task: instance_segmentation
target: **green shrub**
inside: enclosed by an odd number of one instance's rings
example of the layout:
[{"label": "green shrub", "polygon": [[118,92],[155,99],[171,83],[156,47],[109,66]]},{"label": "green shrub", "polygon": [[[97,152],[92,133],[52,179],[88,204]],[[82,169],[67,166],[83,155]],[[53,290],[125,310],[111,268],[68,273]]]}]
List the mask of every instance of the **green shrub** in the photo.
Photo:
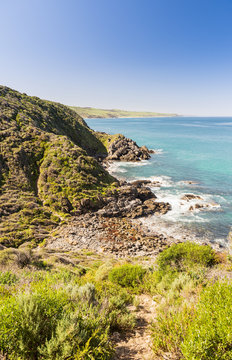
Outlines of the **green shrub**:
[{"label": "green shrub", "polygon": [[201,245],[189,242],[184,243],[176,244],[163,251],[159,256],[157,262],[158,266],[158,270],[160,277],[164,276],[166,274],[171,272],[190,271],[195,267],[210,267],[216,263],[216,256],[214,250],[210,246],[206,245]]},{"label": "green shrub", "polygon": [[38,347],[51,337],[58,321],[62,316],[64,307],[67,303],[67,299],[62,291],[55,291],[52,289],[40,287],[39,290],[32,293],[28,292],[20,293],[16,296],[8,298],[0,304],[0,348],[5,354],[9,354],[11,359],[37,359],[38,353]]},{"label": "green shrub", "polygon": [[109,280],[112,282],[124,287],[130,288],[135,290],[138,289],[142,282],[146,273],[146,271],[142,266],[138,265],[124,264],[125,265],[118,266],[112,269],[109,273]]},{"label": "green shrub", "polygon": [[222,283],[218,282],[213,285],[205,289],[202,294],[196,310],[196,315],[193,321],[190,325],[185,339],[181,347],[184,356],[186,360],[209,360],[213,359],[218,360],[228,360],[232,359],[232,285],[227,283]]},{"label": "green shrub", "polygon": [[129,295],[125,289],[120,289],[116,295],[111,296],[103,301],[103,306],[102,310],[105,316],[110,327],[111,331],[120,330],[125,330],[132,329],[135,324],[135,319],[134,315],[130,313],[127,307],[132,301],[132,297]]},{"label": "green shrub", "polygon": [[83,306],[79,308],[77,312],[66,314],[59,322],[51,339],[44,344],[39,350],[42,359],[53,360],[77,359],[81,360],[104,359],[110,359],[112,352],[112,347],[109,341],[109,327],[105,326],[99,313],[97,307],[96,309]]},{"label": "green shrub", "polygon": [[7,285],[11,285],[15,283],[18,279],[16,275],[8,271],[4,272],[0,272],[0,284]]},{"label": "green shrub", "polygon": [[94,285],[90,283],[86,283],[85,285],[81,286],[78,290],[78,294],[81,301],[86,302],[89,304],[94,303],[95,299],[95,293],[96,295],[95,287]]},{"label": "green shrub", "polygon": [[181,353],[180,346],[186,334],[188,328],[191,323],[194,313],[191,307],[184,306],[181,310],[179,309],[172,309],[160,311],[151,328],[152,330],[153,346],[153,350],[156,355],[160,355],[164,352],[171,352],[173,355],[178,356],[179,360]]}]

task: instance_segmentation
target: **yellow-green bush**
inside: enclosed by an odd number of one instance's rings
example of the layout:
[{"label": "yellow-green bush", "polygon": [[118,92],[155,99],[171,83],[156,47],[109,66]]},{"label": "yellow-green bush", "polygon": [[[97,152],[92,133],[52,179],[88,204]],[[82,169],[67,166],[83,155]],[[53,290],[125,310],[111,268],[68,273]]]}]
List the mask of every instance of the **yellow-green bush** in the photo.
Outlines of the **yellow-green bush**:
[{"label": "yellow-green bush", "polygon": [[206,288],[201,295],[200,300],[196,308],[195,316],[190,324],[185,338],[181,347],[182,352],[186,360],[232,360],[232,285],[228,283],[216,282],[216,283]]},{"label": "yellow-green bush", "polygon": [[201,245],[194,243],[188,242],[176,244],[163,251],[159,256],[157,261],[158,267],[158,271],[161,277],[170,272],[191,271],[196,267],[209,267],[213,265],[217,262],[216,255],[214,251],[210,246],[206,245]]},{"label": "yellow-green bush", "polygon": [[109,279],[110,281],[119,285],[123,287],[126,287],[135,290],[139,290],[139,288],[142,284],[146,271],[143,267],[139,265],[125,264],[124,265],[118,266],[113,268],[109,273]]}]

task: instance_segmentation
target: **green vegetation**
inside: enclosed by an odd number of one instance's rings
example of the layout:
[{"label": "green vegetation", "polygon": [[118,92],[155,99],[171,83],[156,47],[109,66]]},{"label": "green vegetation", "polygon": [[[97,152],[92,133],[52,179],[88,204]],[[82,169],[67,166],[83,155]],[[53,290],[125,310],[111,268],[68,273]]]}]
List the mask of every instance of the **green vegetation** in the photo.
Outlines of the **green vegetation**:
[{"label": "green vegetation", "polygon": [[4,249],[0,253],[0,353],[10,360],[19,359],[81,359],[112,359],[114,347],[110,337],[115,331],[128,333],[136,325],[135,316],[130,310],[130,305],[138,303],[134,294],[148,294],[154,298],[156,305],[153,321],[151,326],[154,355],[161,359],[171,354],[176,359],[192,360],[231,359],[232,349],[231,343],[232,325],[231,309],[232,305],[232,285],[230,281],[225,281],[224,276],[231,278],[231,262],[224,254],[216,254],[210,247],[187,243],[172,246],[161,253],[154,264],[145,265],[147,259],[126,261],[109,258],[85,251],[74,253],[65,252],[57,254],[42,248],[34,250]]},{"label": "green vegetation", "polygon": [[152,112],[129,111],[116,109],[107,110],[105,109],[101,109],[88,107],[84,107],[70,106],[70,108],[76,112],[81,116],[84,118],[121,118],[119,117],[125,118],[129,117],[133,118],[140,117],[160,117],[173,116],[177,116],[177,114],[164,113]]},{"label": "green vegetation", "polygon": [[92,199],[91,207],[96,206],[100,195],[104,195],[115,186],[115,180],[94,158],[107,154],[107,147],[115,137],[106,134],[93,132],[81,117],[64,105],[31,97],[0,85],[0,201],[0,242],[6,246],[18,246],[27,241],[36,244],[47,237],[51,230],[55,230],[61,219],[79,212],[81,199]]},{"label": "green vegetation", "polygon": [[216,258],[215,253],[211,247],[207,245],[205,246],[200,246],[197,244],[189,242],[183,243],[174,245],[162,253],[160,255],[158,259],[158,270],[160,277],[166,276],[166,275],[185,271],[190,272],[195,268],[203,267],[207,267],[211,266],[217,262]]},{"label": "green vegetation", "polygon": [[228,360],[232,358],[232,334],[231,330],[232,318],[232,284],[224,282],[216,282],[216,283],[205,289],[202,293],[199,301],[196,307],[195,315],[186,333],[186,336],[181,346],[184,357],[189,360],[194,359],[204,360],[209,359],[219,359]]},{"label": "green vegetation", "polygon": [[171,352],[177,359],[196,360],[225,359],[230,359],[232,350],[231,341],[231,334],[232,326],[230,310],[232,305],[232,298],[231,293],[232,285],[223,282],[223,279],[214,284],[211,280],[210,273],[213,271],[215,279],[227,270],[229,275],[231,269],[230,260],[226,260],[224,256],[216,254],[209,246],[205,246],[189,243],[174,245],[160,254],[157,263],[158,267],[153,290],[157,303],[157,316],[152,326],[153,340],[153,348],[156,355],[161,356],[165,353]]},{"label": "green vegetation", "polygon": [[138,290],[139,288],[142,284],[146,271],[143,267],[139,265],[125,264],[120,266],[119,266],[112,269],[109,273],[109,279],[110,281],[119,285],[123,287],[135,290]]},{"label": "green vegetation", "polygon": [[165,250],[156,259],[115,259],[102,255],[98,255],[88,249],[74,253],[48,250],[42,246],[50,233],[57,234],[57,226],[71,216],[81,214],[81,207],[87,204],[89,208],[96,209],[103,196],[110,194],[117,185],[115,181],[94,158],[107,154],[108,145],[122,135],[109,135],[92,131],[80,116],[65,106],[22,94],[5,87],[0,87],[0,274],[0,358],[11,360],[59,360],[97,360],[112,359],[113,349],[112,335],[115,331],[129,333],[136,324],[136,315],[129,310],[138,300],[138,296],[146,294],[154,299],[156,306],[151,328],[154,354],[158,359],[167,358],[191,360],[228,360],[232,358],[232,310],[231,258],[222,253],[217,253],[209,247],[188,242],[171,246]]},{"label": "green vegetation", "polygon": [[[96,258],[89,260],[89,256],[80,254],[72,257],[72,265],[56,262],[47,254],[42,249],[40,255],[33,251],[26,252],[25,256],[30,257],[24,267],[19,266],[16,258],[12,258],[3,268],[3,262],[0,261],[0,304],[0,354],[4,354],[9,359],[23,359],[27,360],[44,359],[92,359],[111,359],[113,352],[113,348],[110,338],[113,331],[127,331],[133,327],[135,323],[134,317],[126,307],[133,302],[133,296],[118,285],[112,283],[107,279],[100,282],[95,280],[101,261],[96,265]],[[1,252],[8,253],[9,248]],[[82,261],[82,265],[77,264]],[[87,260],[88,264],[84,265]]]}]

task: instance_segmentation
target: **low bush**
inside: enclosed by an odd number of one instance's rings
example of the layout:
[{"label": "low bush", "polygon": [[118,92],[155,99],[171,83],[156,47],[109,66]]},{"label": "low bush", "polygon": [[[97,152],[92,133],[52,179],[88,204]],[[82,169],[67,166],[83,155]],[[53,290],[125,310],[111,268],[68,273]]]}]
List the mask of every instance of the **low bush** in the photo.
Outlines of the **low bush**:
[{"label": "low bush", "polygon": [[179,359],[181,356],[181,351],[180,347],[182,343],[193,318],[194,314],[193,308],[186,306],[181,309],[169,309],[165,311],[160,311],[151,328],[152,332],[153,344],[153,350],[156,355],[161,356],[163,352],[170,352],[174,355]]},{"label": "low bush", "polygon": [[196,315],[193,320],[188,329],[185,340],[181,346],[182,352],[186,360],[209,360],[213,359],[218,360],[228,360],[232,359],[232,284],[216,282],[215,284],[208,287],[203,291],[196,309]]},{"label": "low bush", "polygon": [[62,267],[54,272],[44,270],[34,271],[20,270],[21,275],[20,282],[15,285],[16,278],[10,272],[0,273],[0,278],[3,283],[0,287],[0,354],[11,360],[44,360],[73,360],[77,359],[82,360],[106,360],[112,357],[112,345],[110,341],[110,333],[115,330],[119,331],[130,329],[135,325],[135,319],[128,309],[128,305],[132,302],[133,296],[120,286],[113,284],[108,281],[103,282],[100,287],[96,288],[94,283],[86,282],[74,273],[65,272]]},{"label": "low bush", "polygon": [[189,242],[183,242],[185,243],[176,244],[163,251],[159,256],[157,262],[158,266],[158,270],[160,277],[161,277],[171,272],[190,271],[195,267],[209,267],[213,265],[217,262],[216,255],[214,251],[210,246],[206,245],[201,245]]},{"label": "low bush", "polygon": [[124,287],[139,291],[139,288],[142,284],[146,271],[143,267],[139,265],[125,264],[124,265],[118,266],[112,269],[109,273],[109,280],[112,282]]},{"label": "low bush", "polygon": [[12,296],[6,299],[0,305],[0,349],[12,359],[37,359],[38,355],[38,347],[51,337],[58,321],[62,316],[64,307],[67,303],[67,297],[62,291],[55,291],[45,287],[40,287],[39,290],[32,293],[28,292],[20,293],[16,296]]},{"label": "low bush", "polygon": [[0,284],[7,285],[11,285],[18,281],[18,280],[17,276],[9,271],[5,271],[7,272],[0,272]]}]

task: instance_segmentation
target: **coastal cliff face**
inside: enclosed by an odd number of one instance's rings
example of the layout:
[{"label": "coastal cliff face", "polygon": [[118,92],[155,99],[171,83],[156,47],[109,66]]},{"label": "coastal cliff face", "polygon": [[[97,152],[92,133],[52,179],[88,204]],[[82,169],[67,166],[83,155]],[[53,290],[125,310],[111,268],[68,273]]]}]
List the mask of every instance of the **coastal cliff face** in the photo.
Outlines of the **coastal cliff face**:
[{"label": "coastal cliff face", "polygon": [[20,244],[25,241],[43,239],[60,221],[64,214],[76,211],[80,205],[80,200],[84,198],[96,199],[99,194],[103,194],[117,185],[116,180],[95,160],[94,155],[102,154],[107,155],[107,150],[105,146],[97,137],[80,116],[65,106],[26,95],[2,86],[0,90],[0,213],[1,217],[0,230],[0,242],[8,246]]},{"label": "coastal cliff face", "polygon": [[[140,148],[136,143],[122,135],[111,135],[92,131],[80,116],[64,105],[28,96],[6,87],[0,86],[0,229],[0,242],[6,246],[18,246],[26,241],[32,241],[39,242],[48,236],[49,232],[68,216],[75,215],[91,210],[95,210],[109,204],[112,191],[115,195],[112,202],[118,201],[118,181],[108,173],[97,159],[107,159],[136,161],[150,158],[148,150],[144,147]],[[143,214],[145,206],[141,203],[143,210]]]}]

